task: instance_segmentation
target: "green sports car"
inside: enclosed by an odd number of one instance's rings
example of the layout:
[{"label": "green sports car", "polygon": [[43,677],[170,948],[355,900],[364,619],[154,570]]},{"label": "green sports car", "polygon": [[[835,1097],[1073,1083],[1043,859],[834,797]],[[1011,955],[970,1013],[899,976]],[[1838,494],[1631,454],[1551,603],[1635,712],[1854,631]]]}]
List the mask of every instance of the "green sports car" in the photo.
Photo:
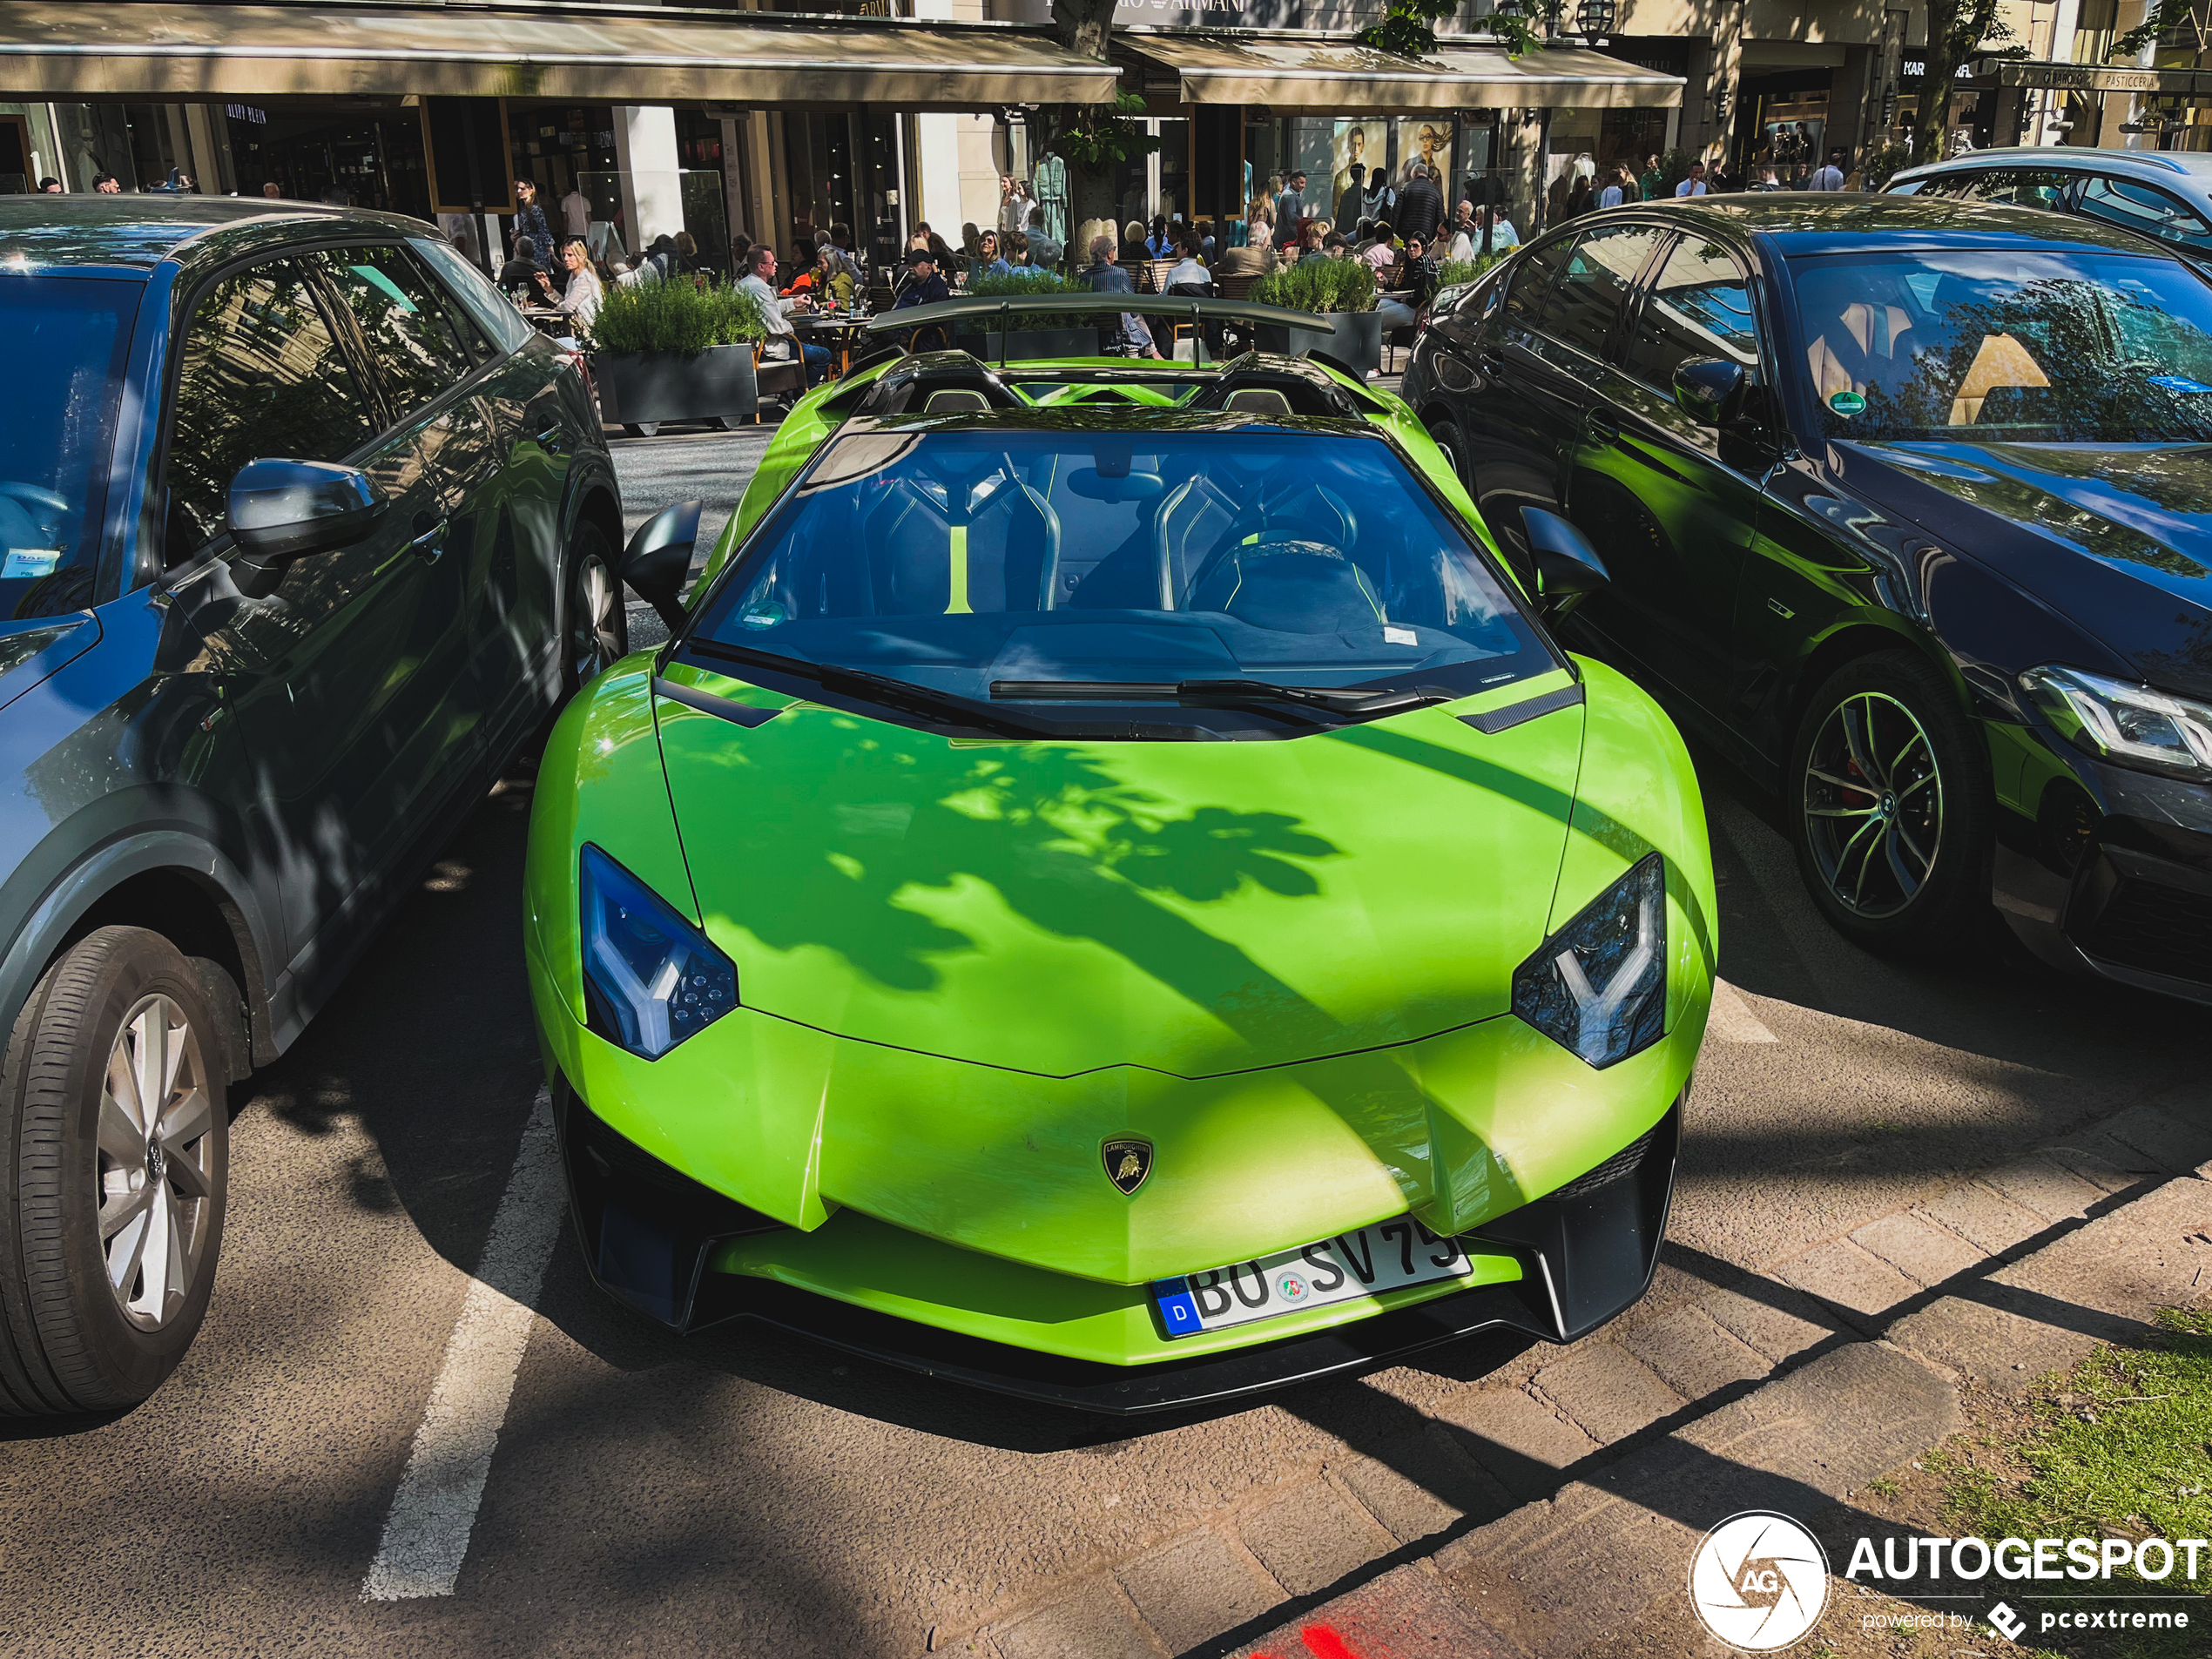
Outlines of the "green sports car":
[{"label": "green sports car", "polygon": [[1493,1324],[1566,1341],[1620,1312],[1647,1287],[1667,1217],[1680,1112],[1707,1016],[1717,941],[1707,831],[1690,763],[1669,719],[1627,680],[1559,649],[1541,619],[1602,578],[1570,527],[1535,516],[1539,572],[1524,588],[1408,408],[1325,361],[1248,353],[1217,364],[1098,361],[999,365],[939,351],[868,365],[796,408],[687,597],[697,504],[667,511],[633,543],[624,575],[670,618],[674,637],[607,670],[558,721],[542,765],[528,849],[527,966],[579,1235],[601,1286],[676,1330],[751,1316],[910,1367],[1096,1411],[1153,1411],[1362,1366]]}]

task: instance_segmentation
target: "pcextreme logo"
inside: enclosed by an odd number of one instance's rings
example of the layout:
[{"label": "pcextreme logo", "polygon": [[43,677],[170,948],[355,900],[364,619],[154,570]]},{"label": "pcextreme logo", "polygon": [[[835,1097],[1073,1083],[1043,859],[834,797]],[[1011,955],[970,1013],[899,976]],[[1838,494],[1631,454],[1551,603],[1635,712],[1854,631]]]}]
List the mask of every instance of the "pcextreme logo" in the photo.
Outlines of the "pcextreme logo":
[{"label": "pcextreme logo", "polygon": [[1765,1653],[1785,1648],[1801,1640],[1820,1619],[1828,1601],[1828,1570],[1825,1552],[1817,1539],[1797,1521],[1772,1512],[1746,1511],[1723,1520],[1706,1534],[1692,1558],[1688,1585],[1693,1607],[1706,1629],[1719,1641],[1744,1652]]}]

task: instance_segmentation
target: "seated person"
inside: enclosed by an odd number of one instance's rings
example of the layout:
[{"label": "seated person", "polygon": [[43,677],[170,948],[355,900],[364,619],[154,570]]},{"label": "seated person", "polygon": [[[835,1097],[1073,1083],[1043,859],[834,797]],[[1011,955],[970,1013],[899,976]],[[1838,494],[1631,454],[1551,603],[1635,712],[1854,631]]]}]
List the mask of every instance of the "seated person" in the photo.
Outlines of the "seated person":
[{"label": "seated person", "polygon": [[760,351],[764,360],[789,361],[796,354],[803,362],[808,385],[815,384],[826,374],[830,355],[826,347],[799,341],[788,319],[791,314],[811,309],[812,300],[804,295],[790,298],[779,297],[772,285],[778,259],[772,246],[760,242],[748,250],[746,274],[738,286],[754,300],[769,334]]},{"label": "seated person", "polygon": [[499,277],[499,286],[513,295],[525,298],[534,293],[537,285],[536,279],[546,268],[538,262],[534,238],[518,235],[514,243],[514,256],[502,265]]}]

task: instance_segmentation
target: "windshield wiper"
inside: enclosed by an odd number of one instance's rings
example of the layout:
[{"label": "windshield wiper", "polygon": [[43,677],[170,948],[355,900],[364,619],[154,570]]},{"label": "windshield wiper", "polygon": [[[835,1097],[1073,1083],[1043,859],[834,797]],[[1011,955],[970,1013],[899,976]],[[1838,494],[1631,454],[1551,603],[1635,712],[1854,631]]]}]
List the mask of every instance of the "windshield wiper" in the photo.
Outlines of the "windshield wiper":
[{"label": "windshield wiper", "polygon": [[1453,699],[1460,694],[1434,685],[1380,691],[1301,686],[1251,679],[1194,679],[1170,682],[1063,681],[994,681],[989,689],[993,698],[1093,700],[1176,700],[1211,703],[1284,702],[1310,705],[1347,715],[1382,714]]},{"label": "windshield wiper", "polygon": [[939,718],[948,715],[976,727],[1008,735],[1049,737],[1060,735],[1055,727],[1014,718],[959,695],[888,676],[760,651],[694,637],[685,640],[682,649],[743,665],[759,667],[813,681],[826,690],[845,691],[889,708]]}]

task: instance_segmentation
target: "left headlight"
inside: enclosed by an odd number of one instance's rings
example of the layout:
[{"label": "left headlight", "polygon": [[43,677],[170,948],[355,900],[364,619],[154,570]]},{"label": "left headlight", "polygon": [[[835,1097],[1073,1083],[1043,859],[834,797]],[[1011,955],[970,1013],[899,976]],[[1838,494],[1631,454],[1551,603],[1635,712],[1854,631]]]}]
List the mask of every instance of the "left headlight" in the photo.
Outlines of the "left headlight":
[{"label": "left headlight", "polygon": [[672,907],[595,845],[582,847],[580,882],[583,979],[590,1024],[600,1035],[647,1060],[656,1059],[737,1006],[737,974],[733,962]]},{"label": "left headlight", "polygon": [[2056,730],[2080,748],[2121,765],[2202,781],[2212,779],[2212,706],[2136,685],[2068,667],[2043,666],[2023,672],[2020,680]]},{"label": "left headlight", "polygon": [[1607,1068],[1653,1045],[1664,1033],[1667,961],[1664,865],[1660,853],[1649,854],[1549,939],[1514,971],[1512,1009],[1517,1016],[1596,1069]]}]

